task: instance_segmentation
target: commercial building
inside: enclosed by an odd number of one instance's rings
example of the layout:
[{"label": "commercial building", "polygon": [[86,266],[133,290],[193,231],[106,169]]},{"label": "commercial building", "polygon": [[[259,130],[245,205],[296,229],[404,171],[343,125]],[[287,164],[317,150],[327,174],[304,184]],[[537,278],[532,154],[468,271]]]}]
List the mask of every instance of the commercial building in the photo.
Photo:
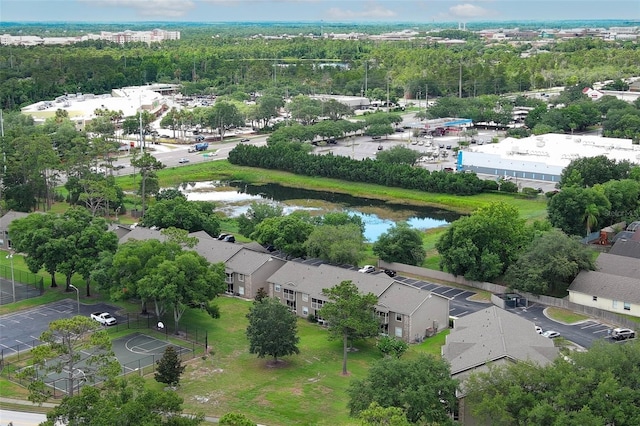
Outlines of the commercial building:
[{"label": "commercial building", "polygon": [[122,117],[135,116],[141,110],[147,111],[154,115],[159,115],[167,106],[167,100],[162,93],[171,93],[177,90],[178,85],[164,85],[150,85],[115,89],[109,94],[95,95],[97,94],[76,93],[64,95],[50,101],[41,101],[22,108],[22,113],[33,117],[36,123],[43,123],[47,118],[55,117],[56,111],[63,110],[67,112],[70,119],[75,123],[78,130],[84,130],[85,126],[96,117],[96,110],[122,111]]},{"label": "commercial building", "polygon": [[604,156],[612,160],[621,161],[626,160],[633,163],[640,163],[640,145],[634,145],[630,139],[609,138],[587,135],[547,134],[520,139],[507,138],[499,143],[468,147],[458,152],[456,167],[458,171],[470,170],[478,173],[517,178],[556,182],[560,180],[561,172],[572,160],[588,157]]}]

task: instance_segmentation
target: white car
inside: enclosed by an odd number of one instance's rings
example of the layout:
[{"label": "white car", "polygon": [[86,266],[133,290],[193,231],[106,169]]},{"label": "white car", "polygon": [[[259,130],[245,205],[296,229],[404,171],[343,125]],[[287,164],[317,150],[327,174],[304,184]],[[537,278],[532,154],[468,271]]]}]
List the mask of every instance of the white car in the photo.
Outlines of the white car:
[{"label": "white car", "polygon": [[180,158],[178,161],[178,163],[182,164],[187,163],[190,161],[188,158]]},{"label": "white car", "polygon": [[536,333],[541,334],[543,334],[543,329],[541,327],[536,325],[535,328]]},{"label": "white car", "polygon": [[555,338],[560,336],[560,333],[555,331],[549,330],[548,330],[544,332],[543,331],[542,336],[549,338]]},{"label": "white car", "polygon": [[363,273],[371,273],[375,271],[375,267],[372,265],[366,265],[364,266],[358,270],[358,272]]}]

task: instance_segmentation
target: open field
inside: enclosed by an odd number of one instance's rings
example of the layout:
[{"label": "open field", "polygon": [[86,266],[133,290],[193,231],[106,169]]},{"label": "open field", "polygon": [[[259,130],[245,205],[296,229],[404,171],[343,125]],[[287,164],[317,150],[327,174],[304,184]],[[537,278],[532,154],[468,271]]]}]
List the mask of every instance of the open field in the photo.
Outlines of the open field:
[{"label": "open field", "polygon": [[[348,366],[350,376],[341,376],[342,341],[328,341],[326,329],[301,319],[298,322],[300,341],[300,354],[285,358],[282,366],[272,367],[269,359],[260,359],[248,353],[248,343],[244,333],[248,322],[245,316],[252,302],[229,298],[220,298],[218,302],[222,317],[218,320],[212,320],[199,311],[191,311],[184,320],[196,327],[203,327],[209,330],[209,340],[214,355],[206,359],[196,358],[188,364],[179,393],[185,400],[185,412],[201,412],[211,416],[220,416],[231,411],[243,413],[256,422],[271,425],[316,425],[357,424],[348,415],[346,390],[353,379],[365,377],[369,365],[381,357],[372,340],[356,342],[357,352],[349,353]],[[418,345],[413,345],[405,357],[412,357],[421,352],[438,355],[446,334],[442,333]]]}]

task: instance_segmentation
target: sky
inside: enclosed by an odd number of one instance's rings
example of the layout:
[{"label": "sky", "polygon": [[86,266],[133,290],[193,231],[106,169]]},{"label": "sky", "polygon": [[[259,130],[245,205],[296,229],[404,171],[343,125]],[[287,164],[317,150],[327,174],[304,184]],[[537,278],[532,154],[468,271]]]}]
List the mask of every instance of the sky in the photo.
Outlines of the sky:
[{"label": "sky", "polygon": [[640,0],[484,0],[344,0],[340,1],[326,0],[0,0],[0,22],[130,22],[153,21],[184,22],[279,22],[286,21],[305,22],[410,22],[419,23],[493,21],[546,21],[612,19],[640,20]]}]

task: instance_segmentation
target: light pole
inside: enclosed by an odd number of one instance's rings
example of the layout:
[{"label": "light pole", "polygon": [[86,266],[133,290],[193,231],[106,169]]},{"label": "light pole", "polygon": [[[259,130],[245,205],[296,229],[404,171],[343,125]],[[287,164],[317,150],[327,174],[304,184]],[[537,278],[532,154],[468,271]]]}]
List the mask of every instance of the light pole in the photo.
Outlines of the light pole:
[{"label": "light pole", "polygon": [[77,306],[78,316],[80,313],[80,309],[79,296],[79,292],[78,288],[73,285],[70,285],[70,288],[76,291],[77,297]]},{"label": "light pole", "polygon": [[13,253],[11,253],[5,257],[10,260],[11,277],[12,285],[12,289],[13,303],[17,302],[16,301],[15,284],[14,272],[13,261]]}]

